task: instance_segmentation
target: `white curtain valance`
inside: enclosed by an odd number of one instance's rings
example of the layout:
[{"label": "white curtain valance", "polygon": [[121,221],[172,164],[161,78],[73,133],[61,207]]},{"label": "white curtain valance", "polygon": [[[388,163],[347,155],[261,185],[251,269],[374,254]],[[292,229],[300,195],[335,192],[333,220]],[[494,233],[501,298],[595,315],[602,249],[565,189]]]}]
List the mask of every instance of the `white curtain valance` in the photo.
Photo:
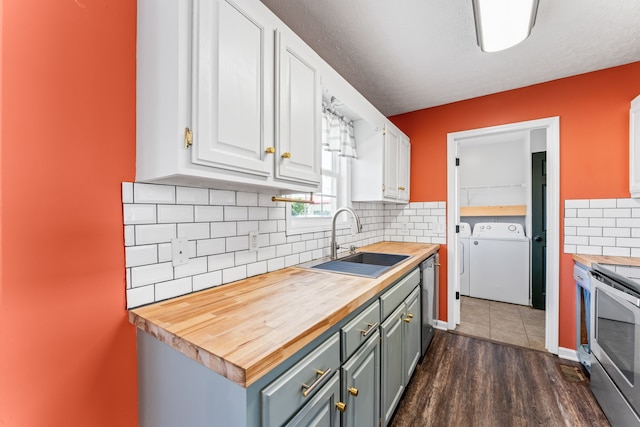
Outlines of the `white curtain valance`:
[{"label": "white curtain valance", "polygon": [[322,122],[323,142],[323,149],[327,151],[335,151],[339,153],[339,156],[357,158],[356,145],[354,134],[354,127],[353,122],[346,119],[323,104],[323,118]]}]

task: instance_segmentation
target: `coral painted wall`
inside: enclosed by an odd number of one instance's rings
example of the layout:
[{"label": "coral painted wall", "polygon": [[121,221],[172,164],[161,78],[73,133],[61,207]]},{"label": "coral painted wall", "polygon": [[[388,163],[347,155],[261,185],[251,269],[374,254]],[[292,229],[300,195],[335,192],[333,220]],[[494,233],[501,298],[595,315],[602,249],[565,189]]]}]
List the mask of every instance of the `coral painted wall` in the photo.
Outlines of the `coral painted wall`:
[{"label": "coral painted wall", "polygon": [[9,427],[130,426],[137,425],[137,385],[135,330],[128,322],[125,307],[124,254],[121,197],[121,181],[133,181],[135,169],[135,60],[136,2],[132,0],[70,0],[66,1],[4,0],[2,4],[2,43],[0,179],[0,285],[0,425]]},{"label": "coral painted wall", "polygon": [[[556,116],[560,116],[560,187],[561,209],[567,199],[628,198],[628,163],[629,109],[631,100],[640,94],[640,61],[630,64],[518,89],[400,115],[391,118],[411,139],[412,148],[411,169],[411,201],[439,201],[447,199],[447,133]],[[559,346],[575,349],[575,290],[572,275],[572,257],[563,253],[563,219],[561,216],[560,305]],[[446,319],[446,268],[441,268],[440,311],[442,319]]]}]

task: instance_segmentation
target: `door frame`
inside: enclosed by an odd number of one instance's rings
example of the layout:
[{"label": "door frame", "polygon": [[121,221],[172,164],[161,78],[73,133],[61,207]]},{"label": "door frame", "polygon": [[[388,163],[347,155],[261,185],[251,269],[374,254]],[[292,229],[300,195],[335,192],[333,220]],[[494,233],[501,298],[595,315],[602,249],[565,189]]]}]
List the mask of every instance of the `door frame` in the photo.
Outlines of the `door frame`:
[{"label": "door frame", "polygon": [[459,306],[456,302],[455,296],[460,287],[458,271],[459,271],[458,246],[459,239],[455,226],[460,223],[460,214],[458,180],[455,164],[458,153],[458,143],[467,139],[510,132],[525,131],[542,128],[546,129],[547,157],[547,229],[546,282],[547,286],[545,318],[545,347],[550,353],[558,354],[559,298],[560,224],[560,136],[559,132],[560,120],[558,116],[450,133],[447,134],[447,246],[448,250],[447,275],[447,311],[448,315],[447,328],[453,330],[456,326],[456,315],[459,315]]}]

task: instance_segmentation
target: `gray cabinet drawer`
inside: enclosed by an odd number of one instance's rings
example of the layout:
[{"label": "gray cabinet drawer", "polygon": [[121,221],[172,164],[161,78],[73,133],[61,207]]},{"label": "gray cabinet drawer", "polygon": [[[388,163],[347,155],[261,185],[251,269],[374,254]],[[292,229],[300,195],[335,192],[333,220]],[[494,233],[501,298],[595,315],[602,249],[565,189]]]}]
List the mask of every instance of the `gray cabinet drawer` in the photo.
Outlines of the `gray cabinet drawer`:
[{"label": "gray cabinet drawer", "polygon": [[318,427],[339,427],[340,417],[336,404],[339,400],[340,396],[339,372],[335,372],[331,378],[299,412],[293,419],[286,424],[286,427],[307,427],[311,426]]},{"label": "gray cabinet drawer", "polygon": [[380,298],[382,315],[381,317],[383,321],[398,307],[420,282],[420,277],[419,268],[417,268],[402,279],[388,291],[383,294]]},{"label": "gray cabinet drawer", "polygon": [[376,301],[341,329],[341,334],[343,345],[342,361],[348,359],[378,328],[380,321],[380,303]]},{"label": "gray cabinet drawer", "polygon": [[[262,414],[263,426],[267,427],[274,426],[280,426],[285,422],[313,397],[340,367],[340,355],[339,334],[336,333],[284,373],[262,391]],[[307,386],[311,386],[318,381],[310,392]],[[302,392],[309,392],[305,397]]]}]

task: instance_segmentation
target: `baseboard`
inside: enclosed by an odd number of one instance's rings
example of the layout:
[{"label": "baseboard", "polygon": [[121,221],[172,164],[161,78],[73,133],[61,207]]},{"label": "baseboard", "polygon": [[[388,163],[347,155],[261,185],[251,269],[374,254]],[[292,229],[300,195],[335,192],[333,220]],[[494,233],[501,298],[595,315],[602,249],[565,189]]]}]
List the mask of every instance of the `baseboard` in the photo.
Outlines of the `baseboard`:
[{"label": "baseboard", "polygon": [[444,330],[448,330],[448,323],[447,321],[437,320],[434,326],[435,329]]},{"label": "baseboard", "polygon": [[558,349],[558,357],[560,358],[578,362],[579,361],[577,352],[576,350],[560,347]]}]

